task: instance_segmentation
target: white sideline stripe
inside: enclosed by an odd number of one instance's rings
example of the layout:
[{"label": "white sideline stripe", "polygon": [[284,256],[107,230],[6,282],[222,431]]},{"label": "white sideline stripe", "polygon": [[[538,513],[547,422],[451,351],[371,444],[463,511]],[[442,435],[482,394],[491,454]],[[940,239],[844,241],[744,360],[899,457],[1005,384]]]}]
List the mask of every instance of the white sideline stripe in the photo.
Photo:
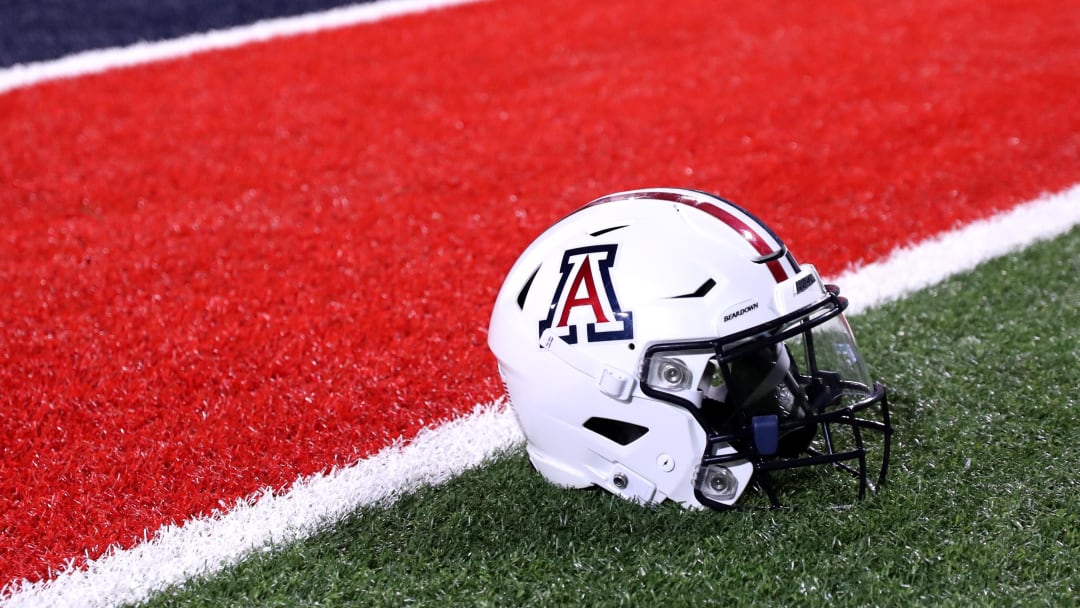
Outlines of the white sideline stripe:
[{"label": "white sideline stripe", "polygon": [[296,16],[270,19],[231,28],[187,35],[176,39],[137,43],[124,47],[90,50],[52,60],[16,65],[0,69],[0,94],[16,89],[48,81],[103,72],[109,70],[176,58],[206,51],[229,48],[279,37],[295,35],[377,21],[397,16],[475,2],[481,0],[382,0],[372,3],[340,7]]},{"label": "white sideline stripe", "polygon": [[[275,496],[268,491],[237,503],[232,509],[158,530],[152,538],[128,550],[113,550],[82,568],[70,566],[54,579],[35,583],[20,582],[7,589],[6,606],[110,606],[142,600],[169,585],[213,573],[239,562],[245,555],[308,537],[360,507],[393,504],[400,496],[425,485],[435,485],[521,444],[523,438],[509,407],[501,400],[477,406],[471,414],[420,433],[412,442],[393,444],[373,457],[346,468],[300,480],[284,494]],[[898,250],[885,260],[843,273],[837,281],[853,302],[860,303],[855,313],[890,301],[975,267],[980,263],[1064,233],[1080,223],[1080,183],[1060,193],[1045,196],[998,215],[939,236],[913,247]]]},{"label": "white sideline stripe", "polygon": [[471,414],[423,432],[406,445],[398,443],[357,464],[298,481],[287,493],[277,496],[268,491],[238,502],[231,510],[165,527],[149,540],[127,550],[110,551],[83,569],[69,568],[53,581],[18,586],[6,601],[7,606],[89,607],[118,605],[147,599],[155,590],[224,568],[251,552],[265,550],[311,536],[324,527],[332,525],[361,506],[391,505],[402,495],[426,485],[436,485],[518,444],[523,439],[514,417],[500,400],[485,406],[477,406]]},{"label": "white sideline stripe", "polygon": [[1031,202],[929,239],[914,246],[894,250],[886,259],[844,272],[835,281],[851,302],[847,314],[855,314],[883,304],[942,281],[953,275],[973,269],[980,263],[1024,248],[1036,242],[1061,236],[1080,223],[1080,183],[1056,194],[1045,194]]}]

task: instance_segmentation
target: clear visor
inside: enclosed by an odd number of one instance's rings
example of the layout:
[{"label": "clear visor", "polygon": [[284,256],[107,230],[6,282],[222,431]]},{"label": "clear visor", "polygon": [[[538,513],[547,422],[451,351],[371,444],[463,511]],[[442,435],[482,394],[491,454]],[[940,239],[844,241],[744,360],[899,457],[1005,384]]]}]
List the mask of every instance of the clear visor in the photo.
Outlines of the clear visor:
[{"label": "clear visor", "polygon": [[794,359],[795,365],[800,372],[802,382],[817,382],[829,385],[843,404],[851,399],[861,400],[872,392],[873,382],[868,366],[861,355],[850,327],[845,317],[840,314],[813,328],[809,332],[796,335],[785,342],[787,350]]},{"label": "clear visor", "polygon": [[768,332],[728,343],[694,344],[662,349],[650,356],[643,380],[651,392],[659,392],[675,401],[701,407],[710,402],[721,405],[732,414],[737,410],[750,414],[775,413],[785,417],[799,415],[800,411],[818,413],[832,407],[854,404],[873,393],[873,382],[867,365],[861,355],[847,320],[835,310],[820,309],[814,313]]}]

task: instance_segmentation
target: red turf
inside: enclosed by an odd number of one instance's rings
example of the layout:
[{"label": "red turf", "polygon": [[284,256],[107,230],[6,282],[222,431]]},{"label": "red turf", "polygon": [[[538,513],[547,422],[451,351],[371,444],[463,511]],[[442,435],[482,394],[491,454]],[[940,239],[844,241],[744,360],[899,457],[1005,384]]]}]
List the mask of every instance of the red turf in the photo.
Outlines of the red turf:
[{"label": "red turf", "polygon": [[715,2],[589,2],[486,3],[39,86],[0,97],[0,286],[6,297],[0,320],[0,584],[99,554],[111,543],[129,546],[163,524],[210,511],[265,486],[283,488],[302,476],[356,460],[500,393],[484,334],[491,303],[504,273],[525,244],[551,221],[597,195],[638,186],[673,185],[711,190],[744,204],[776,227],[798,256],[829,272],[1080,180],[1080,8],[1058,2]]}]

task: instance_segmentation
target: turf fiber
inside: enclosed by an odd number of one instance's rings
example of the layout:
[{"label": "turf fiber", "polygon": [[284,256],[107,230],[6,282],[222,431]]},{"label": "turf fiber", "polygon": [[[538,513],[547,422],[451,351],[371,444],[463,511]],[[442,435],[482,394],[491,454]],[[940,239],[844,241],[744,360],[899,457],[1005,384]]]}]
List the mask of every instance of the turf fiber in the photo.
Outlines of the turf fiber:
[{"label": "turf fiber", "polygon": [[1074,605],[1079,591],[1074,568],[1080,561],[1080,509],[1077,505],[1077,367],[1080,362],[1080,229],[1066,236],[993,261],[935,287],[853,318],[853,325],[876,374],[888,382],[897,432],[890,480],[882,493],[852,505],[836,487],[840,477],[791,479],[787,489],[798,495],[793,507],[780,510],[752,509],[726,513],[686,512],[670,504],[646,509],[597,491],[562,491],[541,481],[519,449],[441,486],[406,496],[391,508],[364,509],[307,541],[253,557],[206,580],[192,582],[152,598],[150,606],[227,605],[775,605],[779,606],[920,605],[953,606]]}]

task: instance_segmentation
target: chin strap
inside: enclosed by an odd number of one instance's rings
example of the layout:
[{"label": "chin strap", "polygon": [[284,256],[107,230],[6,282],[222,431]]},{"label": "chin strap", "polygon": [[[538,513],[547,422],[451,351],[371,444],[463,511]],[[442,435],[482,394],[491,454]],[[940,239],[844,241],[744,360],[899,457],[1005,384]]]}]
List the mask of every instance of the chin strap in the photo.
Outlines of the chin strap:
[{"label": "chin strap", "polygon": [[623,401],[629,400],[634,386],[634,378],[629,374],[607,366],[597,359],[567,343],[555,334],[553,330],[549,329],[542,334],[539,342],[541,347],[575,369],[589,377],[595,379],[599,390],[610,397]]}]

